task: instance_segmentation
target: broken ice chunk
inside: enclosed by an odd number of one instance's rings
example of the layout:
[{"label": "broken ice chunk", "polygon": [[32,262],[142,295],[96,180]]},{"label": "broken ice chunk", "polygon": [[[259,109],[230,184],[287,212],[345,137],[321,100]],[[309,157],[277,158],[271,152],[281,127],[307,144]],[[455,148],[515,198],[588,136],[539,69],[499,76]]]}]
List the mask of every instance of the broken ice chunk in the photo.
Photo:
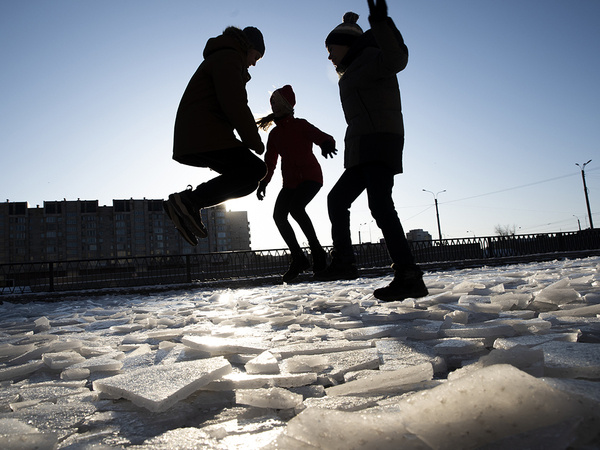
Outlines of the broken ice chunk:
[{"label": "broken ice chunk", "polygon": [[374,371],[371,375],[352,381],[331,387],[326,390],[328,396],[363,395],[371,395],[397,393],[410,390],[419,383],[433,379],[433,370],[431,362],[413,366],[407,366],[401,369],[392,371]]},{"label": "broken ice chunk", "polygon": [[64,341],[60,340],[54,340],[49,343],[34,349],[15,358],[10,361],[11,364],[17,364],[33,360],[41,359],[42,354],[47,353],[61,352],[65,351],[78,349],[82,347],[81,341],[75,340],[68,340]]},{"label": "broken ice chunk", "polygon": [[252,375],[236,372],[225,375],[220,379],[209,383],[202,389],[217,391],[221,391],[239,389],[253,389],[269,387],[283,387],[290,388],[310,385],[316,382],[317,378],[315,373],[298,374]]},{"label": "broken ice chunk", "polygon": [[28,352],[30,352],[35,349],[35,344],[12,345],[14,344],[2,344],[0,347],[0,361],[15,358]]},{"label": "broken ice chunk", "polygon": [[600,313],[600,304],[596,304],[594,305],[584,306],[576,308],[562,310],[543,313],[538,314],[540,319],[546,319],[552,317],[597,317]]},{"label": "broken ice chunk", "polygon": [[445,355],[455,355],[477,353],[485,350],[485,344],[483,339],[444,339],[438,344],[433,347],[438,354]]},{"label": "broken ice chunk", "polygon": [[[481,369],[454,381],[450,381],[406,399],[399,406],[403,420],[409,430],[424,441],[432,448],[477,448],[513,435],[559,424],[583,412],[579,403],[565,394],[550,387],[546,383],[511,366],[501,364]],[[432,416],[426,411],[436,411]]]},{"label": "broken ice chunk", "polygon": [[322,355],[326,358],[328,366],[332,368],[325,371],[329,376],[338,381],[342,381],[345,374],[352,371],[356,371],[364,369],[375,369],[379,367],[379,356],[376,348],[369,349],[333,353]]},{"label": "broken ice chunk", "polygon": [[91,372],[118,371],[124,366],[122,360],[124,357],[124,352],[112,352],[114,353],[87,359],[79,363],[68,366],[73,369],[87,369]]},{"label": "broken ice chunk", "polygon": [[580,299],[580,295],[576,290],[571,287],[568,279],[563,279],[548,286],[541,290],[535,297],[535,302],[551,303],[556,305],[560,305],[570,303]]},{"label": "broken ice chunk", "polygon": [[283,367],[286,372],[293,373],[302,373],[313,372],[318,373],[330,367],[330,366],[326,357],[322,355],[296,355],[283,361]]},{"label": "broken ice chunk", "polygon": [[33,330],[37,333],[50,330],[51,328],[49,319],[46,317],[40,317],[34,321],[35,326],[35,330]]},{"label": "broken ice chunk", "polygon": [[374,345],[372,341],[359,341],[336,340],[332,341],[326,341],[306,343],[301,343],[291,344],[271,349],[272,353],[280,355],[283,359],[298,355],[310,355],[333,352],[370,348]]},{"label": "broken ice chunk", "polygon": [[344,332],[344,337],[349,340],[366,340],[383,337],[389,337],[392,333],[392,332],[396,327],[396,325],[379,325],[381,326],[364,327],[364,328],[348,330]]},{"label": "broken ice chunk", "polygon": [[532,299],[532,294],[512,293],[504,293],[504,294],[493,296],[491,298],[491,303],[500,305],[503,311],[507,311],[514,307],[518,309],[524,309]]},{"label": "broken ice chunk", "polygon": [[265,351],[245,364],[245,368],[247,373],[252,374],[275,374],[280,372],[279,365],[278,361],[272,353],[268,351]]},{"label": "broken ice chunk", "polygon": [[279,409],[291,409],[302,403],[303,399],[302,395],[293,393],[285,389],[277,387],[266,389],[258,389],[240,390],[236,391],[236,403],[262,408]]},{"label": "broken ice chunk", "polygon": [[600,352],[597,344],[576,342],[572,343],[568,342],[552,341],[533,348],[544,350],[544,375],[551,377],[580,378],[593,379],[600,379]]},{"label": "broken ice chunk", "polygon": [[356,448],[371,449],[398,449],[427,450],[431,449],[416,436],[407,430],[399,413],[391,414],[379,414],[350,412],[316,408],[307,408],[289,422],[285,432],[279,436],[270,448],[301,449],[328,449],[343,450]]},{"label": "broken ice chunk", "polygon": [[51,369],[56,370],[60,370],[77,363],[80,363],[86,359],[78,353],[73,351],[66,351],[68,352],[46,353],[42,355],[42,361]]},{"label": "broken ice chunk", "polygon": [[[355,413],[309,408],[290,420],[284,434],[277,439],[275,448],[324,448],[338,449],[357,448],[449,449],[460,448],[479,448],[516,434],[536,431],[589,413],[577,400],[549,386],[544,382],[508,365],[496,365],[479,370],[457,380],[445,383],[398,401],[397,412]],[[286,447],[282,443],[292,443]]]},{"label": "broken ice chunk", "polygon": [[83,380],[89,377],[91,372],[88,368],[84,368],[76,369],[68,368],[61,372],[60,377],[61,379],[66,381]]},{"label": "broken ice chunk", "polygon": [[208,383],[223,376],[233,370],[230,364],[223,356],[201,360],[182,362],[166,365],[161,365],[144,368],[95,381],[93,385],[93,389],[114,398],[125,398],[137,405],[153,412],[165,411],[180,401],[184,399]]},{"label": "broken ice chunk", "polygon": [[41,432],[36,428],[13,418],[4,418],[0,420],[0,442],[3,449],[38,449],[43,450],[56,448],[59,435],[55,432]]},{"label": "broken ice chunk", "polygon": [[211,336],[183,336],[182,343],[194,349],[209,352],[212,356],[217,356],[241,353],[244,354],[260,354],[267,349],[264,343],[257,340],[250,340],[247,338],[226,338]]},{"label": "broken ice chunk", "polygon": [[39,369],[45,365],[42,361],[31,361],[31,362],[24,364],[0,369],[0,381],[14,380],[20,377],[31,374]]}]

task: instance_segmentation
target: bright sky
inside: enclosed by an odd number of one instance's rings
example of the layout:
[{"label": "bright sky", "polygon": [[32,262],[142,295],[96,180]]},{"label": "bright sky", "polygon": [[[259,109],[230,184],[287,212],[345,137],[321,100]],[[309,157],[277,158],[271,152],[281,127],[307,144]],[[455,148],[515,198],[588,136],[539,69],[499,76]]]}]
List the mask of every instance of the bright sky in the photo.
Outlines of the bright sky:
[{"label": "bright sky", "polygon": [[[0,144],[1,154],[0,199],[29,202],[30,208],[54,200],[99,200],[101,205],[111,205],[113,199],[139,198],[159,199],[215,176],[209,170],[184,167],[171,159],[174,117],[181,95],[200,62],[207,38],[219,35],[226,26],[256,26],[265,34],[266,56],[250,69],[252,79],[247,86],[250,106],[257,118],[268,113],[270,91],[291,83],[297,95],[296,117],[302,117],[336,138],[340,152],[334,160],[321,158],[326,184],[308,208],[324,246],[331,243],[325,197],[341,173],[345,124],[339,100],[337,78],[324,46],[325,36],[340,23],[344,12],[351,10],[360,14],[359,25],[368,30],[367,0],[313,1],[222,0],[218,1],[107,0],[100,2],[73,0],[5,0],[0,3]],[[434,200],[437,193],[443,237],[492,236],[497,225],[515,227],[518,233],[569,231],[589,226],[579,167],[592,158],[585,171],[595,225],[600,226],[600,161],[598,132],[600,124],[600,2],[593,0],[452,0],[389,0],[389,13],[405,37],[410,54],[408,67],[399,74],[406,128],[405,173],[396,177],[394,200],[405,230],[425,229],[438,238]],[[253,195],[227,203],[230,210],[248,210],[253,250],[285,247],[272,219],[273,205],[282,183],[278,170],[262,203]],[[371,218],[364,194],[351,209],[353,240],[377,241],[382,235]]]}]

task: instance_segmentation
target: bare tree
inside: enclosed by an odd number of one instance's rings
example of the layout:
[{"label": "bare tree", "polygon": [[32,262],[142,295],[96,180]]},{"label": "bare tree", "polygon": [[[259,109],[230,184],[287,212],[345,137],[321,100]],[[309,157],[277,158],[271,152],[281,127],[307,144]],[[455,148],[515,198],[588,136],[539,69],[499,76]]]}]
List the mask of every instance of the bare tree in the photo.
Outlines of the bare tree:
[{"label": "bare tree", "polygon": [[516,225],[506,225],[504,226],[500,225],[496,225],[494,228],[494,233],[495,231],[496,235],[505,237],[508,236],[514,236],[516,233],[516,229],[517,229]]}]

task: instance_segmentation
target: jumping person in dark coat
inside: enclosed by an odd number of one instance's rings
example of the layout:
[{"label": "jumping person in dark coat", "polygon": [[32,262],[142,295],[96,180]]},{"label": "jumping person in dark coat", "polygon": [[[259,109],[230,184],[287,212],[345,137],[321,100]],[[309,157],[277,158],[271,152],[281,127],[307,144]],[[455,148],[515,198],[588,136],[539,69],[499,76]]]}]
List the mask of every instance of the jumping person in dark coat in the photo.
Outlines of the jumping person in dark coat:
[{"label": "jumping person in dark coat", "polygon": [[383,234],[388,251],[393,262],[395,277],[389,286],[375,290],[374,296],[384,301],[391,301],[423,297],[429,293],[422,279],[422,271],[416,266],[393,202],[392,191],[395,175],[402,172],[402,156],[404,141],[404,129],[397,73],[406,67],[408,59],[408,50],[399,31],[387,13],[387,3],[383,0],[368,0],[371,29],[364,33],[357,23],[358,15],[352,12],[344,14],[344,22],[335,28],[326,38],[326,46],[331,60],[340,76],[339,83],[341,101],[347,124],[345,139],[344,172],[328,196],[328,211],[332,226],[333,256],[331,265],[323,272],[314,276],[318,280],[354,279],[358,276],[351,240],[350,227],[350,206],[365,189],[371,213]]},{"label": "jumping person in dark coat", "polygon": [[[242,30],[235,27],[228,27],[220,36],[209,39],[203,52],[204,60],[193,75],[181,99],[175,120],[173,159],[184,165],[210,168],[220,175],[192,189],[170,195],[168,200],[164,202],[165,211],[183,236],[191,245],[197,245],[197,237],[207,237],[207,231],[201,220],[200,209],[211,206],[252,193],[266,173],[266,165],[251,150],[260,155],[265,151],[255,120],[248,106],[246,83],[251,79],[248,70],[264,55],[265,47],[262,34],[257,28],[249,27]],[[239,134],[239,140],[234,133],[234,129]]]},{"label": "jumping person in dark coat", "polygon": [[268,171],[266,177],[260,182],[257,194],[260,201],[264,198],[267,186],[271,179],[277,164],[277,160],[281,155],[283,186],[276,200],[273,216],[276,224],[291,253],[292,261],[288,270],[283,276],[283,282],[291,281],[311,265],[303,253],[288,219],[288,214],[294,218],[304,233],[310,246],[313,262],[313,272],[318,273],[326,268],[326,254],[317,237],[313,224],[305,209],[321,188],[323,184],[322,169],[313,152],[313,143],[321,147],[321,153],[326,158],[335,154],[335,141],[333,137],[323,132],[304,119],[294,118],[295,95],[291,86],[287,85],[273,92],[270,101],[273,112],[258,121],[258,126],[266,131],[274,121],[276,126],[269,134],[265,159]]}]

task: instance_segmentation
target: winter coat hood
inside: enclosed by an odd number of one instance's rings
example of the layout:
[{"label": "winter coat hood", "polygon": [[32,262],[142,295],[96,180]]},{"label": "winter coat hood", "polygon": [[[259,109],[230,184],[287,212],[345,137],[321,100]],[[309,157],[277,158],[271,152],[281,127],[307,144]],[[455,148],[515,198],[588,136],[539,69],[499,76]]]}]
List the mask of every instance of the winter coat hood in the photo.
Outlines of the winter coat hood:
[{"label": "winter coat hood", "polygon": [[243,31],[234,27],[229,27],[219,36],[209,39],[204,50],[204,60],[193,75],[182,97],[177,113],[175,125],[173,156],[175,160],[184,161],[186,155],[239,147],[246,147],[261,153],[264,149],[254,118],[248,106],[246,84],[250,79],[247,63],[248,50],[251,46]]}]

